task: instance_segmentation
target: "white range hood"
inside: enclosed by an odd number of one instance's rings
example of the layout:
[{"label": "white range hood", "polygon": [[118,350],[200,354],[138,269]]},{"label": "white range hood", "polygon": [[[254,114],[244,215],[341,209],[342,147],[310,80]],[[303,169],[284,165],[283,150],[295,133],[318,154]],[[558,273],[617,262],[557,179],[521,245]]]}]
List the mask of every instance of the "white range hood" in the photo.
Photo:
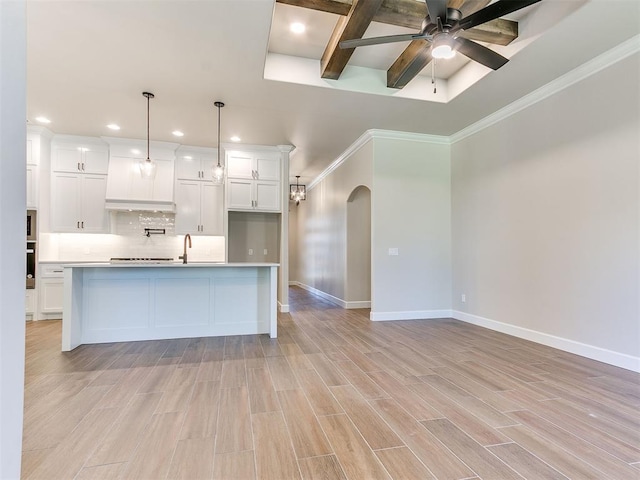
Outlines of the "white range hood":
[{"label": "white range hood", "polygon": [[108,171],[105,209],[115,211],[138,211],[167,212],[174,213],[176,209],[174,199],[174,165],[175,151],[179,145],[165,142],[151,142],[150,156],[157,165],[156,175],[154,179],[146,179],[141,176],[138,166],[138,161],[146,159],[146,142],[139,140],[131,140],[116,138],[102,137],[110,146],[110,157]]}]

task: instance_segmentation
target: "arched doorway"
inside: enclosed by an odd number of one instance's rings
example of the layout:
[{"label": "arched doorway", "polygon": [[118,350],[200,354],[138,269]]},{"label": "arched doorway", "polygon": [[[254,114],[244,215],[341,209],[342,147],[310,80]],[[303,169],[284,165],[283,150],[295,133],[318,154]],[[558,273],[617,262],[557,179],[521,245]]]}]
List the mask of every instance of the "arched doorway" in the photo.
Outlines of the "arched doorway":
[{"label": "arched doorway", "polygon": [[347,201],[347,212],[346,219],[347,227],[346,284],[346,296],[347,308],[370,308],[371,302],[371,190],[365,186],[359,186],[352,191]]}]

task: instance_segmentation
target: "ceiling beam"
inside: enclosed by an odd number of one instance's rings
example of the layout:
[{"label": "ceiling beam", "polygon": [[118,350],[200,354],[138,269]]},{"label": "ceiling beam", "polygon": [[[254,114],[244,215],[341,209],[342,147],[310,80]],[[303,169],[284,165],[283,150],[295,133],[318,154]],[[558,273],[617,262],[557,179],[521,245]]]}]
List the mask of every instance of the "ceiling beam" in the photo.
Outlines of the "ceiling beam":
[{"label": "ceiling beam", "polygon": [[327,79],[338,79],[346,66],[355,49],[342,49],[338,46],[341,41],[350,39],[361,38],[369,26],[380,6],[383,0],[353,0],[351,7],[348,14],[339,18],[332,34],[327,44],[321,60],[321,77]]}]

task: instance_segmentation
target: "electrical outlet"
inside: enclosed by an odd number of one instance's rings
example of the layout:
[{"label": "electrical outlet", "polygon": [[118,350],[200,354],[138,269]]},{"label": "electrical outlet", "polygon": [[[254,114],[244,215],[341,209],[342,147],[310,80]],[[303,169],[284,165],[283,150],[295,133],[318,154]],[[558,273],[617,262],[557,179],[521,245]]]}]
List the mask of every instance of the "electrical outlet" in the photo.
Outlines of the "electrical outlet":
[{"label": "electrical outlet", "polygon": [[264,249],[263,252],[264,255],[267,255],[268,253],[268,249]]},{"label": "electrical outlet", "polygon": [[248,255],[252,256],[254,252],[253,249],[249,249],[248,251]]},{"label": "electrical outlet", "polygon": [[461,296],[461,299],[462,303],[466,303],[466,294],[463,293]]},{"label": "electrical outlet", "polygon": [[388,255],[391,256],[395,256],[399,255],[399,251],[398,248],[389,248],[388,251]]}]

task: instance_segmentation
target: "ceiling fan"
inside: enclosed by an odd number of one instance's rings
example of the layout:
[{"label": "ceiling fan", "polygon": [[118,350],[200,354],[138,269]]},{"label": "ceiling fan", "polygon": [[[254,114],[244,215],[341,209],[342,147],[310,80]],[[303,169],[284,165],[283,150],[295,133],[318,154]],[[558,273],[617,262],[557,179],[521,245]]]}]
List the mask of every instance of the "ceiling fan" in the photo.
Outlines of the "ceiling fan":
[{"label": "ceiling fan", "polygon": [[480,44],[468,39],[458,36],[463,30],[467,30],[536,3],[542,0],[499,0],[463,18],[460,10],[453,8],[447,8],[447,0],[426,0],[428,15],[423,21],[421,31],[415,34],[405,34],[346,40],[339,43],[340,48],[346,49],[364,46],[423,39],[432,44],[430,55],[434,58],[451,58],[457,51],[469,58],[494,70],[498,69],[508,62],[507,58]]}]

